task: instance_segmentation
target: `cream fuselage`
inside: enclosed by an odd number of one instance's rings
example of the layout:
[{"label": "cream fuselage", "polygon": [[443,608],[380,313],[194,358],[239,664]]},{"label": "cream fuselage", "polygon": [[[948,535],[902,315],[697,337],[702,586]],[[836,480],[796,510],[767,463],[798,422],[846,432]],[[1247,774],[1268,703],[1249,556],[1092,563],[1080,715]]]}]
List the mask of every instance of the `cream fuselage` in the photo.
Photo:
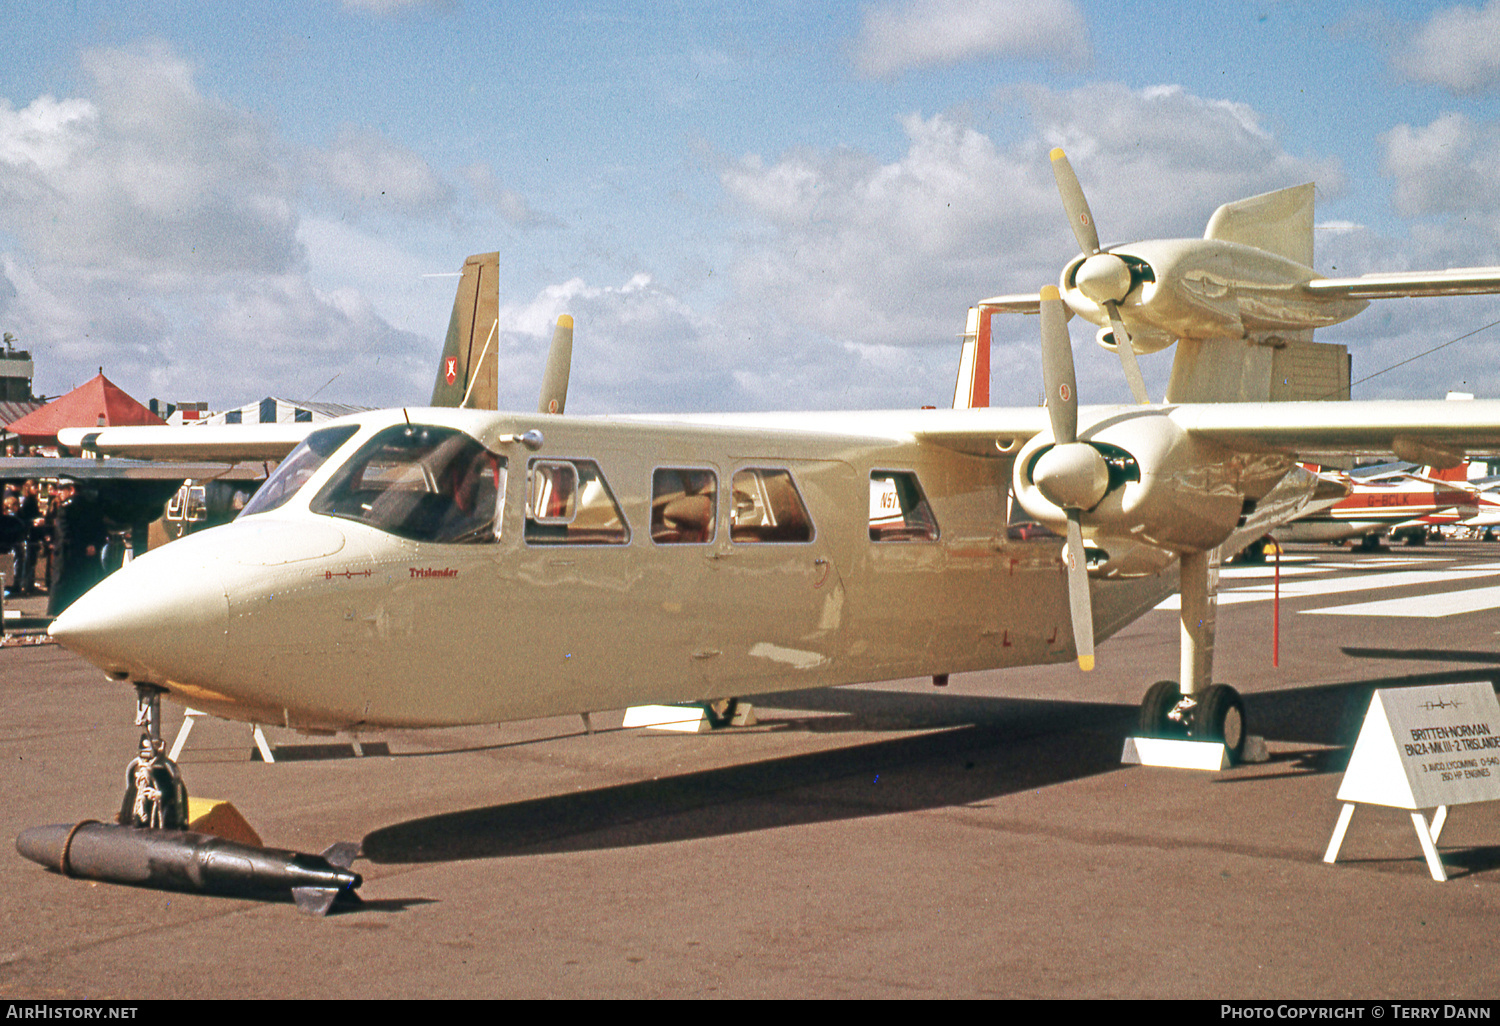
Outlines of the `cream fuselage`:
[{"label": "cream fuselage", "polygon": [[[1012,462],[892,437],[436,410],[396,411],[354,417],[360,428],[283,506],[151,551],[108,579],[58,619],[53,633],[116,678],[159,684],[189,705],[234,718],[304,727],[431,726],[492,722],[653,702],[697,701],[797,688],[1062,661],[1074,656],[1060,539],[1008,537],[1006,499]],[[361,522],[309,511],[309,503],[366,440],[406,418],[463,430],[506,461],[497,539],[481,544],[443,544],[406,540]],[[542,544],[527,538],[529,476],[536,461],[594,461],[623,512],[628,538],[623,544]],[[786,470],[794,480],[814,528],[808,541],[743,543],[732,539],[730,481],[744,468]],[[653,475],[662,467],[714,472],[720,484],[711,542],[662,544],[651,537]],[[871,471],[915,473],[939,527],[936,540],[871,541]],[[1176,584],[1172,573],[1131,580],[1095,582],[1096,634],[1103,639],[1150,608]],[[544,435],[535,452],[516,440],[533,427]]]}]

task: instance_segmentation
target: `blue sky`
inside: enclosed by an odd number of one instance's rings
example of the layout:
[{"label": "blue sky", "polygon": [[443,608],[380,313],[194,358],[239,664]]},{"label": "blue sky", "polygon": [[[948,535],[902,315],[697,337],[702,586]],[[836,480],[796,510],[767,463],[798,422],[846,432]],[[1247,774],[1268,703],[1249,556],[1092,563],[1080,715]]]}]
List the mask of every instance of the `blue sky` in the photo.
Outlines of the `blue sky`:
[{"label": "blue sky", "polygon": [[[894,0],[857,4],[335,2],[205,4],[38,1],[0,14],[11,47],[0,67],[0,324],[36,355],[38,390],[59,395],[99,368],[136,396],[233,406],[270,394],[376,405],[426,401],[451,302],[454,271],[470,252],[501,251],[503,403],[530,408],[555,315],[573,313],[578,334],[570,411],[910,407],[948,401],[966,307],[980,297],[1050,282],[1074,251],[1045,156],[1053,144],[1067,147],[1107,241],[1199,234],[1218,203],[1304,181],[1318,182],[1318,270],[1328,274],[1500,264],[1500,4],[1231,2],[1212,4]],[[1350,344],[1357,379],[1500,318],[1500,299],[1388,301],[1320,337]],[[1357,397],[1435,397],[1454,387],[1500,397],[1499,327],[1356,386]],[[994,401],[1032,405],[1039,389],[1034,319],[998,324]],[[1124,399],[1117,363],[1074,327],[1084,401]],[[1171,353],[1143,361],[1153,393],[1164,387]]]}]

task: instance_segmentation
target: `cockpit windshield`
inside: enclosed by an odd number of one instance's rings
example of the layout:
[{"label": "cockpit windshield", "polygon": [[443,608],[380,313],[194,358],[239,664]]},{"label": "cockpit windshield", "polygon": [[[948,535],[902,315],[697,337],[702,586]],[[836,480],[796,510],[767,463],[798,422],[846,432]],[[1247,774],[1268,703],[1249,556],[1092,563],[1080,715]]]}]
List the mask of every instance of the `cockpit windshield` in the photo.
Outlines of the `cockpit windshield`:
[{"label": "cockpit windshield", "polygon": [[506,459],[490,452],[471,437],[455,429],[402,423],[379,432],[355,452],[309,504],[312,512],[358,521],[407,539],[451,544],[493,542],[498,534],[497,510],[503,505],[507,467]]},{"label": "cockpit windshield", "polygon": [[347,424],[319,430],[308,435],[281,463],[240,512],[240,518],[270,511],[283,505],[316,473],[334,452],[359,430],[357,425]]}]

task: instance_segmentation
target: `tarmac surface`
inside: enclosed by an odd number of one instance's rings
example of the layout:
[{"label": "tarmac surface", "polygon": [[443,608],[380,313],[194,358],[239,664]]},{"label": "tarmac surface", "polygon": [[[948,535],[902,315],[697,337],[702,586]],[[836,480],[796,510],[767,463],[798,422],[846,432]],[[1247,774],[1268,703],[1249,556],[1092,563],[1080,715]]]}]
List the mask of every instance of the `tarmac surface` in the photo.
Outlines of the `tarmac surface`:
[{"label": "tarmac surface", "polygon": [[[1500,569],[1500,544],[1444,543],[1366,555],[1313,546],[1292,549],[1283,563],[1280,668],[1271,667],[1272,601],[1267,570],[1232,571],[1222,584],[1216,677],[1243,691],[1252,733],[1266,737],[1271,760],[1215,773],[1120,765],[1121,748],[1147,684],[1177,674],[1177,613],[1158,609],[1099,648],[1099,670],[1084,676],[1073,665],[958,675],[942,690],[923,680],[761,697],[758,726],[699,735],[620,729],[622,711],[594,713],[589,736],[576,716],[480,728],[362,735],[363,758],[344,740],[270,730],[278,762],[256,762],[247,725],[200,721],[179,762],[191,793],[231,800],[271,846],[317,852],[339,840],[361,841],[362,901],[319,920],[284,904],[169,893],[65,878],[9,853],[0,855],[0,999],[559,997],[889,998],[893,997],[1482,999],[1500,997],[1500,807],[1455,806],[1438,846],[1451,879],[1431,880],[1406,811],[1361,806],[1336,865],[1324,865],[1343,770],[1373,688],[1500,678],[1500,618],[1484,592]],[[5,792],[0,833],[11,839],[28,826],[113,816],[135,746],[133,692],[54,645],[0,648],[0,746]],[[1312,615],[1309,610],[1412,597],[1407,613]],[[1464,611],[1419,617],[1439,596],[1472,591]],[[169,737],[182,709],[166,705]]]}]

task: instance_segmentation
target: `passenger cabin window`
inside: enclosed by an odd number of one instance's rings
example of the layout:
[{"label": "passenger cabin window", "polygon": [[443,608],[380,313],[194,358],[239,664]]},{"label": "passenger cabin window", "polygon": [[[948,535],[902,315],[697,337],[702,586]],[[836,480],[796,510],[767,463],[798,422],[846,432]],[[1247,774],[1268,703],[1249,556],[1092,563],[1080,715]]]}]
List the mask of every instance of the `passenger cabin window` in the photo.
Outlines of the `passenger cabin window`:
[{"label": "passenger cabin window", "polygon": [[622,513],[597,464],[587,460],[533,460],[530,466],[528,496],[524,536],[529,544],[626,544],[629,540],[629,531]]},{"label": "passenger cabin window", "polygon": [[748,468],[737,471],[732,480],[733,509],[731,515],[731,541],[738,543],[754,543],[771,542],[787,543],[810,542],[813,537],[813,525],[805,505],[788,470]]},{"label": "passenger cabin window", "polygon": [[499,529],[497,511],[503,504],[507,467],[505,458],[490,452],[468,435],[450,428],[403,424],[380,431],[353,454],[309,505],[313,512],[358,521],[409,540],[450,544],[495,542]]},{"label": "passenger cabin window", "polygon": [[936,541],[939,534],[937,522],[914,474],[908,472],[874,471],[871,475],[869,521],[870,540],[877,542],[914,541]]},{"label": "passenger cabin window", "polygon": [[716,533],[717,503],[716,499],[717,475],[713,470],[662,468],[654,471],[652,488],[651,539],[658,544],[701,544],[713,541]]},{"label": "passenger cabin window", "polygon": [[310,434],[284,459],[238,515],[245,517],[274,510],[289,501],[301,486],[316,473],[333,453],[358,431],[358,425],[345,424],[316,431]]}]

